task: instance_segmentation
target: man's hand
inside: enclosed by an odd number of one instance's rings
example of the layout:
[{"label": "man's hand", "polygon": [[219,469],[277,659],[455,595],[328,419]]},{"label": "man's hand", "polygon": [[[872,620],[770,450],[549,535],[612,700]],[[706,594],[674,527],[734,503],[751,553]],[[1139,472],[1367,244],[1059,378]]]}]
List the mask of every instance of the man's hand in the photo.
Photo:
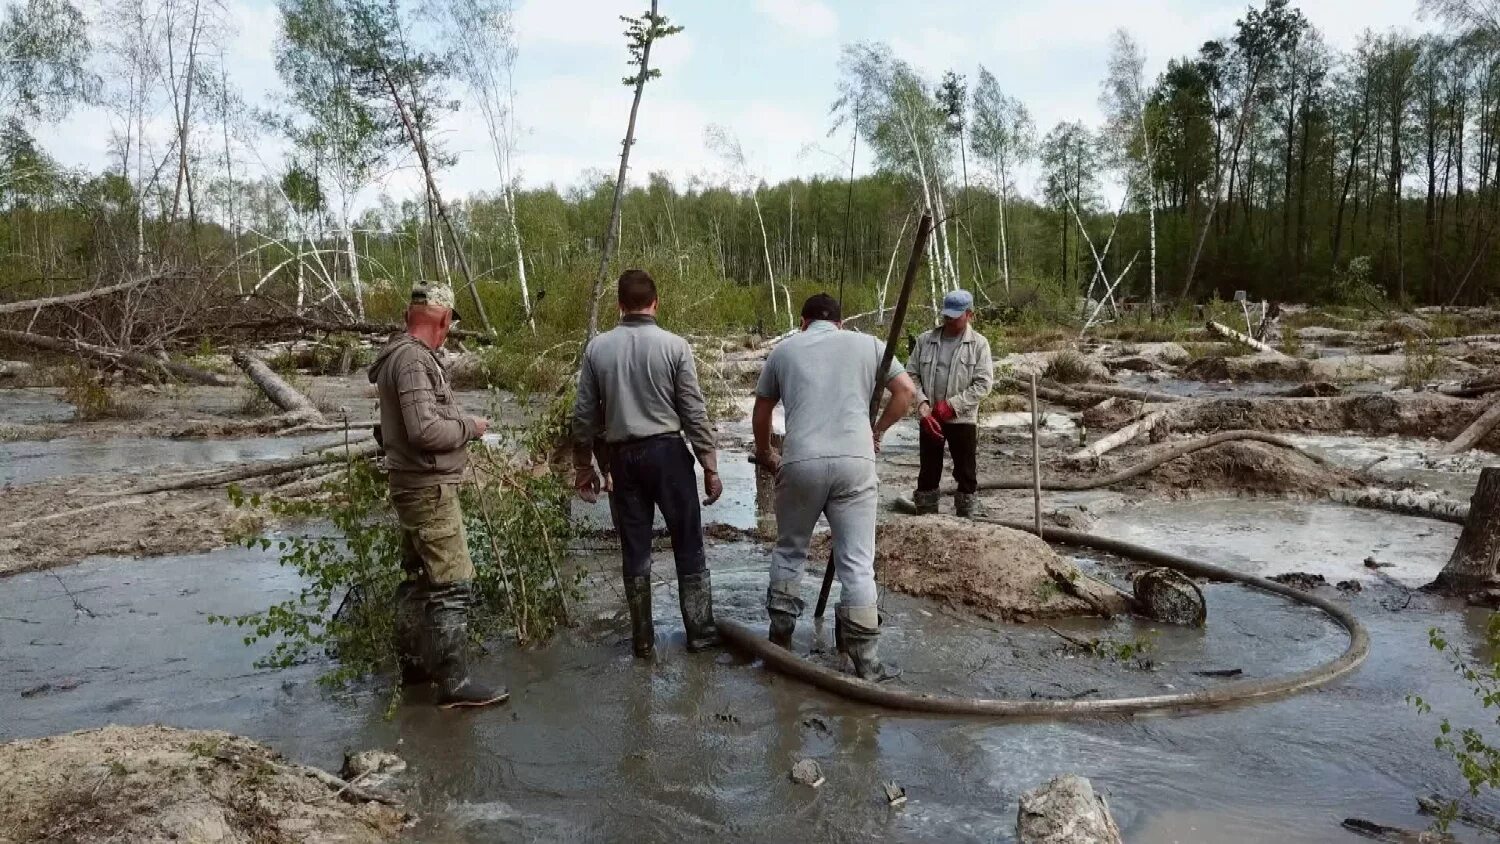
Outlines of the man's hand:
[{"label": "man's hand", "polygon": [[932,406],[930,402],[924,399],[919,404],[917,410],[920,417],[924,419],[932,412]]},{"label": "man's hand", "polygon": [[778,474],[782,464],[781,456],[773,450],[768,449],[756,453],[755,457],[757,465],[772,475]]},{"label": "man's hand", "polygon": [[920,423],[923,430],[930,436],[940,441],[944,440],[945,436],[942,423],[935,413],[928,413],[923,416]]},{"label": "man's hand", "polygon": [[486,418],[482,417],[471,417],[475,430],[474,439],[479,439],[483,437],[487,431],[490,425],[490,421]]},{"label": "man's hand", "polygon": [[704,470],[704,489],[705,497],[702,503],[706,506],[714,504],[721,496],[723,492],[722,480],[716,470]]},{"label": "man's hand", "polygon": [[596,503],[601,489],[601,480],[593,465],[575,467],[575,489],[580,499],[591,504]]},{"label": "man's hand", "polygon": [[932,415],[937,417],[940,421],[945,422],[951,421],[956,418],[956,413],[947,400],[941,400],[932,409]]}]

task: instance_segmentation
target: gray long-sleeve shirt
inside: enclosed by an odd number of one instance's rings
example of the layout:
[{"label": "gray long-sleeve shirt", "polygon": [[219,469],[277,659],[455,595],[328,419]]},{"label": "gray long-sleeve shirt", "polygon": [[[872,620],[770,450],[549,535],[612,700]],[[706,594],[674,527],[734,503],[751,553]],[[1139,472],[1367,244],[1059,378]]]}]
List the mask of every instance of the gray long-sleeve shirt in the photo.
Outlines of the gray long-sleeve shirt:
[{"label": "gray long-sleeve shirt", "polygon": [[703,466],[716,468],[716,441],[698,379],[691,347],[683,338],[657,326],[654,317],[636,314],[624,316],[616,328],[594,337],[584,353],[572,423],[575,458],[581,460],[591,453],[593,441],[602,433],[605,442],[615,443],[682,431]]}]

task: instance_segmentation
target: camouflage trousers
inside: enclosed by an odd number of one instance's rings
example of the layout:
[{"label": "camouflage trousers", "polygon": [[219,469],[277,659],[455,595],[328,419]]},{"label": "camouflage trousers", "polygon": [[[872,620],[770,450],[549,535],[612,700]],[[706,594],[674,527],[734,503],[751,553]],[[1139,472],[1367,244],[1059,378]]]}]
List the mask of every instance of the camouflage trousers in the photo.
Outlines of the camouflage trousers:
[{"label": "camouflage trousers", "polygon": [[443,484],[413,489],[395,488],[391,489],[391,499],[402,530],[402,565],[409,579],[436,585],[472,581],[475,570],[468,550],[457,484]]}]

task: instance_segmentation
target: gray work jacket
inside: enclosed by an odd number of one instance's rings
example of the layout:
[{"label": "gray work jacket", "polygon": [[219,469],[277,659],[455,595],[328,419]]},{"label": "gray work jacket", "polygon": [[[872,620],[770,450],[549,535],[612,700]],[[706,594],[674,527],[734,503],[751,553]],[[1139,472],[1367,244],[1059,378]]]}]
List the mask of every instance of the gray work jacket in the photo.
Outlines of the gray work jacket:
[{"label": "gray work jacket", "polygon": [[[953,354],[948,370],[947,400],[957,415],[954,421],[962,424],[977,424],[979,405],[991,391],[993,384],[993,360],[988,340],[970,326],[966,330]],[[923,333],[918,339],[905,369],[917,386],[919,401],[930,401],[927,390],[936,386],[933,381],[940,351],[942,328],[938,327]]]}]

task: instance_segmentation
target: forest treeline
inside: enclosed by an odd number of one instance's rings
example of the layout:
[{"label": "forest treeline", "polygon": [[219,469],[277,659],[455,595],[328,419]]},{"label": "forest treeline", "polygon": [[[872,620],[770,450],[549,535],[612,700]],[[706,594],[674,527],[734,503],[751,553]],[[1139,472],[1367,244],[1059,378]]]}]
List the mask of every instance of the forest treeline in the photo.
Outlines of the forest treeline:
[{"label": "forest treeline", "polygon": [[[922,210],[938,218],[924,277],[924,301],[955,285],[980,290],[982,300],[1069,314],[1081,296],[1167,305],[1247,292],[1254,299],[1322,301],[1381,298],[1404,304],[1486,303],[1500,288],[1500,4],[1493,0],[1423,0],[1422,13],[1445,24],[1442,34],[1365,33],[1350,51],[1335,50],[1288,0],[1265,0],[1219,37],[1169,61],[1157,79],[1145,78],[1146,57],[1127,31],[1115,32],[1099,97],[1105,122],[1035,126],[1026,104],[1007,94],[1004,66],[961,68],[931,79],[878,42],[844,46],[828,126],[806,126],[807,138],[875,170],[854,180],[826,175],[767,184],[727,129],[706,126],[702,141],[724,165],[721,179],[675,183],[663,173],[631,178],[612,226],[614,178],[588,174],[570,189],[523,187],[512,74],[518,47],[507,0],[281,0],[273,45],[281,88],[272,108],[246,107],[223,62],[231,14],[216,0],[106,0],[88,15],[70,0],[16,0],[0,22],[0,110],[0,285],[9,299],[60,292],[164,268],[194,271],[222,296],[272,298],[285,308],[352,320],[392,316],[414,280],[439,278],[479,291],[496,331],[581,328],[607,231],[619,240],[612,264],[650,267],[685,314],[704,323],[782,330],[799,295],[846,284],[850,311],[889,304]],[[62,167],[36,139],[38,127],[87,103],[108,113],[112,160],[98,173]],[[454,185],[445,178],[454,160],[437,139],[459,109],[484,118],[497,175],[492,185]],[[642,136],[652,131],[644,36],[676,31],[650,11],[625,23]],[[418,172],[423,189],[412,197],[385,194],[383,176],[400,167]]]}]

